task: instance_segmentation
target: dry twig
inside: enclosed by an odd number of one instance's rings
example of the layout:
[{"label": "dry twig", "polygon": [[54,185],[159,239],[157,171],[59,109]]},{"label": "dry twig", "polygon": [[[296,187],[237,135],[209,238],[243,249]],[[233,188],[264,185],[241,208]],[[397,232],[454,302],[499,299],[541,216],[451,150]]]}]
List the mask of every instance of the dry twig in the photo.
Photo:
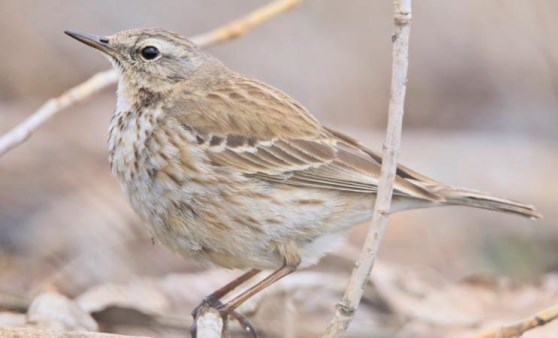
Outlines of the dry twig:
[{"label": "dry twig", "polygon": [[475,337],[476,338],[508,338],[519,337],[527,331],[544,325],[558,318],[558,303],[532,316],[513,324],[495,329],[484,333]]},{"label": "dry twig", "polygon": [[197,337],[204,338],[221,338],[223,329],[224,323],[219,312],[215,309],[207,307],[197,319],[196,323],[197,333]]},{"label": "dry twig", "polygon": [[7,328],[0,327],[0,337],[7,338],[37,337],[46,338],[143,338],[139,336],[133,336],[113,334],[95,332],[73,331],[62,331],[50,330],[31,328]]},{"label": "dry twig", "polygon": [[274,17],[293,8],[301,2],[301,0],[279,0],[271,3],[256,10],[241,18],[207,33],[196,36],[191,39],[193,42],[201,46],[206,46],[215,44],[238,38],[242,36],[259,25],[268,21]]},{"label": "dry twig", "polygon": [[117,76],[113,70],[107,70],[96,74],[86,81],[68,90],[58,97],[50,99],[45,103],[33,114],[0,138],[0,156],[24,142],[43,124],[57,113],[74,104],[85,99],[104,88],[116,82]]},{"label": "dry twig", "polygon": [[[116,82],[117,78],[116,73],[112,70],[108,70],[96,74],[86,81],[68,90],[58,97],[49,100],[33,114],[0,138],[0,156],[21,144],[25,141],[43,124],[55,115],[68,107],[89,97]],[[277,0],[251,12],[241,18],[207,33],[192,37],[191,40],[204,47],[215,44],[238,38],[262,24],[296,6],[302,0]]]},{"label": "dry twig", "polygon": [[389,214],[399,153],[407,78],[408,62],[408,51],[411,17],[411,0],[394,0],[394,16],[395,32],[393,36],[393,63],[389,109],[388,126],[383,148],[383,159],[377,197],[371,225],[361,254],[351,276],[348,287],[342,300],[337,304],[334,316],[323,337],[339,337],[348,327],[360,302],[364,288],[374,264],[387,223],[387,218]]}]

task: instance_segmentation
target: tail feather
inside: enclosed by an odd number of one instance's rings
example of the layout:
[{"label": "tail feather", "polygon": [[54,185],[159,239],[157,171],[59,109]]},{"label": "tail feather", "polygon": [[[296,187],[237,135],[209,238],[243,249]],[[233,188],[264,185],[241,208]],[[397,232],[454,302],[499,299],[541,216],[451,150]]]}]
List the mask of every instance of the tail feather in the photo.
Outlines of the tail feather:
[{"label": "tail feather", "polygon": [[541,214],[537,212],[533,206],[525,204],[515,201],[497,197],[481,192],[467,189],[457,188],[445,188],[438,192],[446,199],[446,204],[455,205],[462,205],[485,209],[493,210],[503,212],[516,214],[533,219],[543,218]]}]

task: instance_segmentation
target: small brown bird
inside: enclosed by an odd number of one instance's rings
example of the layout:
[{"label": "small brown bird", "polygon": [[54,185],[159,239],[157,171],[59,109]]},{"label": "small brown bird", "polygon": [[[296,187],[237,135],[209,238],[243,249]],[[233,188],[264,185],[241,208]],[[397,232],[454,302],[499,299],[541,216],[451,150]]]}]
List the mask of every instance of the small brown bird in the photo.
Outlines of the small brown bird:
[{"label": "small brown bird", "polygon": [[[263,269],[275,269],[272,274],[230,302],[219,307],[223,314],[230,313],[252,295],[299,268],[314,264],[343,239],[345,230],[371,218],[380,172],[381,156],[353,139],[322,125],[300,104],[286,94],[266,84],[236,73],[180,35],[160,29],[134,29],[104,37],[75,32],[65,33],[105,54],[119,73],[116,109],[110,127],[110,164],[132,206],[155,238],[172,249],[199,262],[210,262],[225,268],[253,269],[206,299],[206,304],[219,304],[218,299]],[[449,205],[461,205],[506,212],[534,218],[540,215],[531,206],[471,190],[451,187],[399,165],[395,182],[392,211]]]}]

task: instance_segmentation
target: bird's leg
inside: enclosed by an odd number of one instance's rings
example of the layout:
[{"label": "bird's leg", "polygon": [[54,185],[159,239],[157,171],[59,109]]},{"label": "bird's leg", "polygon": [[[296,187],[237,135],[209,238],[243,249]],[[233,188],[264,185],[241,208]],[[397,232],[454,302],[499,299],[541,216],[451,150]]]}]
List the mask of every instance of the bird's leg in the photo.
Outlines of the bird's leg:
[{"label": "bird's leg", "polygon": [[[278,269],[271,274],[230,301],[226,304],[220,304],[217,308],[220,312],[224,322],[224,327],[226,326],[227,320],[229,315],[236,319],[246,332],[250,333],[252,338],[258,338],[257,334],[249,319],[235,311],[235,309],[258,292],[266,288],[275,282],[295,271],[298,265],[298,261],[296,264],[289,264],[285,263],[282,267]],[[195,337],[195,333],[193,330],[193,337]]]},{"label": "bird's leg", "polygon": [[[227,303],[218,305],[217,309],[223,319],[224,333],[226,329],[227,321],[229,315],[238,320],[245,330],[250,333],[252,337],[257,338],[257,334],[247,318],[235,312],[236,308],[260,291],[268,287],[277,281],[295,271],[300,264],[301,260],[297,247],[292,243],[288,243],[279,247],[279,253],[283,256],[284,260],[283,266],[272,273],[268,276],[237,296]],[[212,294],[208,298],[212,296],[221,297],[228,293],[254,276],[260,270],[253,269],[243,275]],[[196,337],[195,321],[192,330],[192,337]],[[207,307],[210,305],[202,303],[201,307]],[[197,312],[195,314],[194,322],[197,318]]]},{"label": "bird's leg", "polygon": [[[192,337],[196,337],[196,325],[197,319],[203,308],[218,308],[222,306],[220,299],[246,282],[260,272],[262,270],[252,269],[214,292],[203,299],[201,303],[193,310],[192,314],[194,321],[191,331]],[[234,311],[230,313],[239,323],[246,332],[255,332],[249,320],[244,316]],[[224,318],[224,323],[226,326],[226,318]]]},{"label": "bird's leg", "polygon": [[257,293],[264,289],[268,287],[277,281],[295,271],[297,267],[299,262],[295,264],[286,263],[280,268],[275,271],[264,279],[259,282],[230,301],[226,304],[219,306],[218,309],[223,316],[227,315],[234,311],[235,309]]},{"label": "bird's leg", "polygon": [[211,294],[204,298],[200,304],[192,311],[192,316],[196,319],[201,308],[205,306],[213,307],[217,307],[222,305],[220,299],[235,289],[249,280],[260,272],[262,270],[252,269],[215,291]]}]

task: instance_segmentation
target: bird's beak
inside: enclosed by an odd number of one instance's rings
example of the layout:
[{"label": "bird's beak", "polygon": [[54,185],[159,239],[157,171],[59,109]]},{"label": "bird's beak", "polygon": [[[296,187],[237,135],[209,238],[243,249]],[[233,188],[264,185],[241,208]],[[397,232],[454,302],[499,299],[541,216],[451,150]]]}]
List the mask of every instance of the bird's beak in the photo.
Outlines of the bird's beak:
[{"label": "bird's beak", "polygon": [[65,31],[65,35],[66,34],[83,43],[96,49],[100,50],[100,51],[109,55],[114,56],[115,50],[110,44],[109,38],[105,36],[99,36],[87,33],[75,31]]}]

